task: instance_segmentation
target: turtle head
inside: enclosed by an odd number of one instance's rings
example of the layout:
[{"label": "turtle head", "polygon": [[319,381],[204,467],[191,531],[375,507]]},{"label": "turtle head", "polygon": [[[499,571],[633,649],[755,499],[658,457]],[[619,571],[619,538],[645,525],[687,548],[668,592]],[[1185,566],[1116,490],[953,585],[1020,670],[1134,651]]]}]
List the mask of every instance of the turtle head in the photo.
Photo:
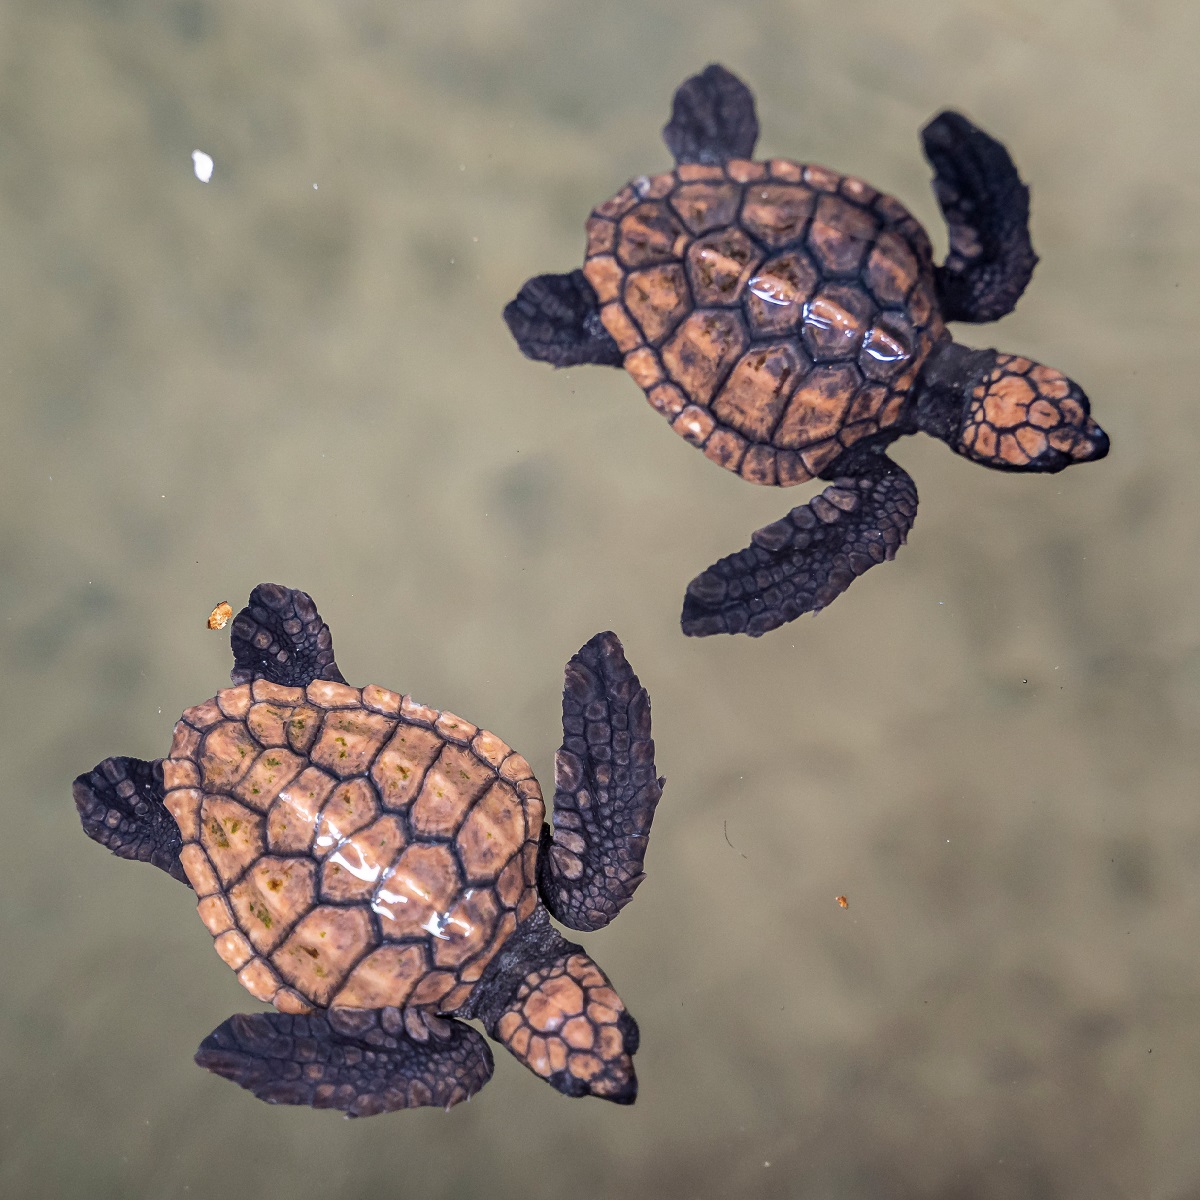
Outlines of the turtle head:
[{"label": "turtle head", "polygon": [[992,352],[993,363],[966,396],[957,452],[982,463],[1002,470],[1056,472],[1074,463],[1093,461],[1106,456],[1110,445],[1107,435],[1091,417],[1089,399],[1080,386],[1059,371],[1026,359]]},{"label": "turtle head", "polygon": [[1072,464],[1102,459],[1109,451],[1109,437],[1091,417],[1089,399],[1080,386],[1058,370],[994,350],[974,351],[949,343],[926,374],[925,387],[918,403],[918,425],[946,441],[957,453],[989,467],[1005,471],[1057,472]]}]

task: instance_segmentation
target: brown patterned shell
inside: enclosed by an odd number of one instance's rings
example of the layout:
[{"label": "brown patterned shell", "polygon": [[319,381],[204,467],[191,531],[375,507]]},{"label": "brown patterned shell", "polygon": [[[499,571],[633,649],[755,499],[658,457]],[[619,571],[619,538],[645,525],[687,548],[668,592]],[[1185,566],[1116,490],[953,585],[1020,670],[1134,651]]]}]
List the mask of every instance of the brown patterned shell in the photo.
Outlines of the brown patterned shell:
[{"label": "brown patterned shell", "polygon": [[625,356],[623,364],[674,429],[712,459],[755,483],[786,485],[807,481],[859,439],[898,423],[921,364],[944,329],[935,298],[930,242],[922,227],[900,203],[863,182],[813,165],[733,160],[722,166],[683,164],[672,172],[638,179],[592,211],[584,272],[600,300],[602,322]]},{"label": "brown patterned shell", "polygon": [[406,1005],[450,1013],[464,1002],[497,950],[538,903],[535,869],[545,804],[528,763],[491,733],[384,689],[315,681],[304,690],[259,681],[226,690],[182,714],[164,769],[167,803],[185,842],[180,857],[218,952],[252,994],[288,1013],[332,1006],[370,1009]]}]

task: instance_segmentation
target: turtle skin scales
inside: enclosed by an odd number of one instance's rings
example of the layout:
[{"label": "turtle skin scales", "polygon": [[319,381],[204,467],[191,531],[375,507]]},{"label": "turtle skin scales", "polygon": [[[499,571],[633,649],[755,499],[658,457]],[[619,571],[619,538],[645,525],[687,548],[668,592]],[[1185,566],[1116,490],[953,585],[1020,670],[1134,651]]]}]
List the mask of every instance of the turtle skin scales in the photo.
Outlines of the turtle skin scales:
[{"label": "turtle skin scales", "polygon": [[545,804],[527,761],[492,734],[382,688],[316,680],[303,689],[258,680],[222,691],[182,715],[163,769],[165,801],[184,839],[179,858],[199,899],[199,911],[220,955],[252,994],[285,1012],[305,1013],[315,1008],[378,1009],[393,1005],[450,1013],[462,1004],[499,948],[537,904],[536,865]]},{"label": "turtle skin scales", "polygon": [[717,463],[758,484],[785,486],[809,481],[860,440],[902,423],[914,382],[930,350],[947,334],[937,306],[930,242],[922,227],[901,203],[861,181],[821,167],[777,159],[763,163],[734,158],[722,164],[682,163],[674,171],[635,180],[594,210],[588,221],[585,276],[596,294],[604,327],[624,356],[622,364],[676,431]]}]

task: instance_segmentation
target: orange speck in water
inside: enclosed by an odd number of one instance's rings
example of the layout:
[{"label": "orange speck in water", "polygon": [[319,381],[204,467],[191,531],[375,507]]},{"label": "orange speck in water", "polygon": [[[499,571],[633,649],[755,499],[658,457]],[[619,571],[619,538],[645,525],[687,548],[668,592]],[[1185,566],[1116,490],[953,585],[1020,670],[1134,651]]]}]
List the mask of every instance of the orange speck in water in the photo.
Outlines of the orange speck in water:
[{"label": "orange speck in water", "polygon": [[836,897],[837,904],[843,909],[848,908],[848,901],[847,897],[843,895],[840,895]]},{"label": "orange speck in water", "polygon": [[210,613],[207,624],[210,630],[221,630],[227,625],[233,614],[232,606],[227,602],[220,602]]}]

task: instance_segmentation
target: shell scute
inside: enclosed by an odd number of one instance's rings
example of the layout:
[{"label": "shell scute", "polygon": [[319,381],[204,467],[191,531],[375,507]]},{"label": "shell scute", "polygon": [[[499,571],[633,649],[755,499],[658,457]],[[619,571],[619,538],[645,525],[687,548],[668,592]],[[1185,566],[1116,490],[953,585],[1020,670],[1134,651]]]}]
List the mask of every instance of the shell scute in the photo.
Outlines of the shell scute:
[{"label": "shell scute", "polygon": [[734,226],[704,236],[691,243],[686,252],[687,272],[695,304],[699,306],[723,306],[737,303],[763,254],[743,231]]},{"label": "shell scute", "polygon": [[357,901],[368,902],[386,872],[398,857],[407,841],[403,822],[396,816],[388,813],[339,842],[321,863],[321,898],[342,903]]},{"label": "shell scute", "polygon": [[270,955],[270,960],[282,977],[306,997],[320,1005],[327,1005],[354,965],[373,943],[374,935],[367,912],[363,907],[318,906],[303,916],[282,945]]},{"label": "shell scute", "polygon": [[280,747],[287,744],[286,721],[294,710],[289,706],[284,706],[274,702],[267,701],[253,704],[249,709],[245,717],[246,724],[252,734],[261,745],[269,747]]},{"label": "shell scute", "polygon": [[206,795],[202,801],[200,819],[200,843],[221,880],[226,885],[241,876],[248,866],[265,852],[264,820],[260,814],[227,796],[219,795]]},{"label": "shell scute", "polygon": [[311,760],[343,779],[365,772],[395,728],[395,722],[385,716],[361,708],[328,712],[325,717],[320,734],[310,752]]},{"label": "shell scute", "polygon": [[427,770],[440,753],[444,742],[440,735],[434,730],[402,722],[376,758],[370,773],[386,807],[397,811],[405,809],[420,791]]},{"label": "shell scute", "polygon": [[213,726],[205,735],[199,761],[202,784],[207,791],[217,793],[233,789],[249,771],[259,753],[259,745],[242,722],[224,721]]},{"label": "shell scute", "polygon": [[698,310],[690,315],[663,349],[662,360],[671,376],[687,396],[700,404],[707,405],[726,374],[745,349],[747,337],[743,322],[737,313],[729,311]]},{"label": "shell scute", "polygon": [[357,708],[361,703],[360,690],[345,684],[323,679],[318,679],[311,682],[304,691],[310,703],[322,708],[329,709],[348,707]]},{"label": "shell scute", "polygon": [[822,281],[821,273],[802,247],[794,247],[765,261],[748,281],[745,304],[751,330],[755,336],[768,336],[795,333],[804,319],[806,305]]},{"label": "shell scute", "polygon": [[315,766],[309,765],[277,795],[269,811],[267,820],[268,840],[272,850],[282,853],[307,853],[311,848],[319,815],[324,803],[336,786],[336,780]]},{"label": "shell scute", "polygon": [[622,218],[618,227],[617,244],[617,259],[626,268],[639,267],[672,260],[678,257],[678,251],[687,239],[687,231],[668,206],[660,201],[649,201],[638,205]]},{"label": "shell scute", "polygon": [[857,272],[867,253],[878,228],[878,222],[869,212],[837,196],[824,194],[817,203],[807,241],[814,258],[827,273],[852,274]]},{"label": "shell scute", "polygon": [[802,332],[803,344],[816,361],[829,361],[855,357],[874,313],[874,304],[860,288],[847,284],[828,284],[822,287],[807,307]]},{"label": "shell scute", "polygon": [[218,692],[215,699],[223,714],[230,719],[244,719],[253,701],[250,685],[244,684],[239,686],[228,688]]},{"label": "shell scute", "polygon": [[448,911],[463,886],[453,852],[446,844],[418,843],[407,847],[376,891],[372,907],[379,918],[385,938],[417,937],[430,932],[435,938],[441,933]]},{"label": "shell scute", "polygon": [[492,890],[467,888],[447,913],[443,925],[443,936],[435,940],[433,954],[435,965],[443,967],[458,967],[485,949],[490,942],[495,930],[500,908]]},{"label": "shell scute", "polygon": [[810,188],[798,184],[776,183],[764,183],[747,186],[742,208],[741,223],[748,232],[767,247],[777,249],[801,238],[815,208],[816,197]]},{"label": "shell scute", "polygon": [[729,224],[735,219],[741,199],[741,189],[735,183],[698,182],[684,184],[676,189],[670,198],[671,205],[683,223],[692,234],[698,235]]},{"label": "shell scute", "polygon": [[308,858],[267,856],[257,860],[238,883],[229,890],[229,897],[238,925],[260,956],[268,954],[278,946],[299,916],[313,906],[316,893],[316,866]]},{"label": "shell scute", "polygon": [[787,449],[800,449],[834,436],[842,424],[845,410],[858,391],[861,380],[856,368],[852,364],[813,371],[793,394],[788,407],[775,432],[775,441],[778,446]]},{"label": "shell scute", "polygon": [[358,777],[344,781],[336,786],[323,807],[317,823],[312,853],[322,859],[344,840],[373,821],[379,813],[377,792],[366,778]]},{"label": "shell scute", "polygon": [[863,277],[864,282],[880,305],[899,305],[903,303],[920,274],[920,267],[916,258],[905,239],[893,231],[887,230],[878,236],[868,256]]},{"label": "shell scute", "polygon": [[427,772],[420,791],[412,805],[409,816],[414,831],[425,836],[453,838],[470,807],[495,777],[494,771],[467,748],[450,743],[445,745],[440,755]]},{"label": "shell scute", "polygon": [[355,967],[334,999],[334,1003],[343,1007],[369,1009],[403,1005],[418,982],[429,970],[424,946],[420,944],[388,944],[375,949]]},{"label": "shell scute", "polygon": [[606,304],[617,299],[620,295],[625,272],[612,254],[602,254],[587,260],[584,269],[584,274],[601,304]]},{"label": "shell scute", "polygon": [[659,344],[676,326],[691,306],[691,298],[684,270],[680,263],[669,263],[632,272],[626,278],[623,293],[624,304],[642,331],[646,341],[653,345]]},{"label": "shell scute", "polygon": [[809,366],[801,351],[791,342],[784,341],[754,346],[741,356],[712,406],[712,412],[727,425],[756,442],[768,441],[792,391]]},{"label": "shell scute", "polygon": [[245,776],[232,790],[232,795],[251,807],[265,813],[281,790],[307,766],[306,759],[287,750],[269,748],[260,753]]},{"label": "shell scute", "polygon": [[303,705],[290,709],[290,714],[285,724],[287,743],[292,750],[299,754],[307,755],[320,730],[322,719],[321,710]]},{"label": "shell scute", "polygon": [[504,780],[496,780],[472,809],[457,834],[456,843],[469,883],[493,883],[511,856],[520,848],[525,836],[524,805],[513,787]]}]

